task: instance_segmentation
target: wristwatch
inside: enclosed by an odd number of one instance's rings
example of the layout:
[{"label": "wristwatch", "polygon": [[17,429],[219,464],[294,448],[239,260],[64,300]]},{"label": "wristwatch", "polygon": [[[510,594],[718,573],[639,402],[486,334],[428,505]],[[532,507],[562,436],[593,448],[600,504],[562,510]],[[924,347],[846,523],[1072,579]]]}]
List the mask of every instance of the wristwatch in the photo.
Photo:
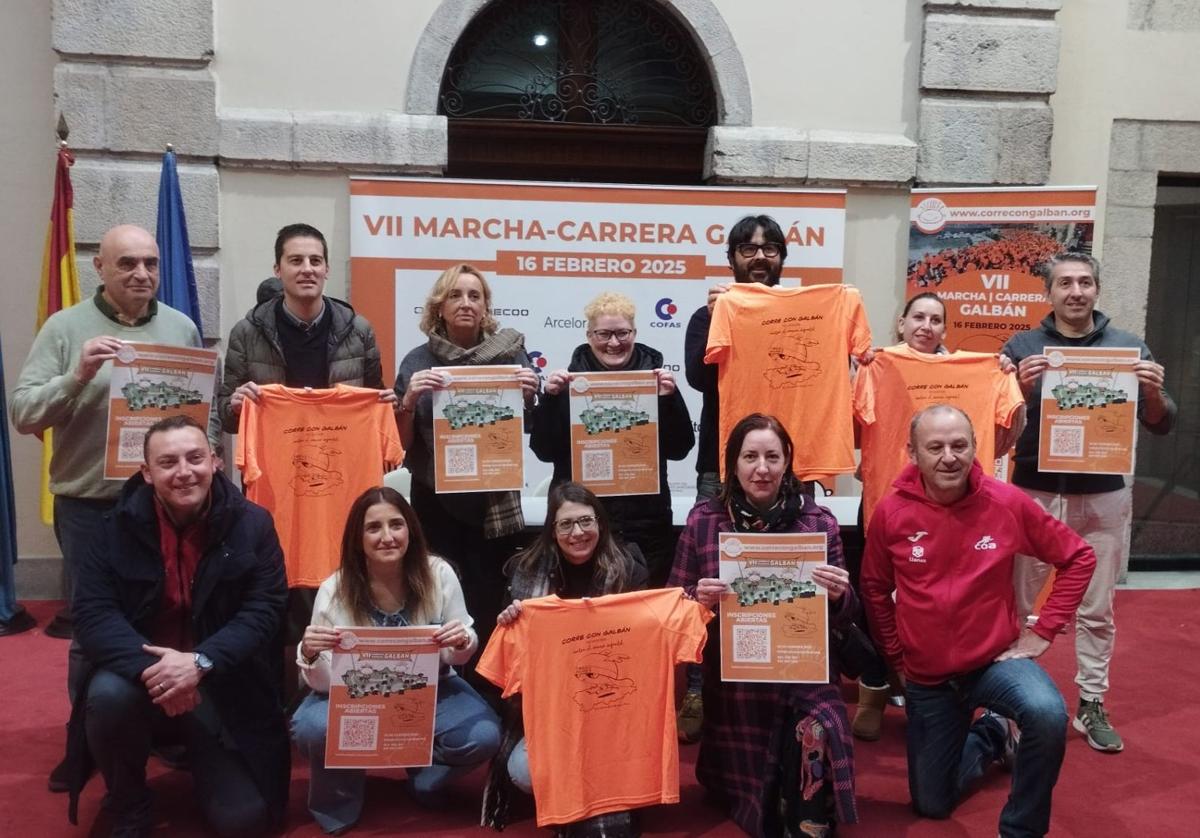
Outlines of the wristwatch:
[{"label": "wristwatch", "polygon": [[206,675],[213,669],[214,663],[208,656],[201,652],[194,652],[194,663],[196,668],[202,675]]}]

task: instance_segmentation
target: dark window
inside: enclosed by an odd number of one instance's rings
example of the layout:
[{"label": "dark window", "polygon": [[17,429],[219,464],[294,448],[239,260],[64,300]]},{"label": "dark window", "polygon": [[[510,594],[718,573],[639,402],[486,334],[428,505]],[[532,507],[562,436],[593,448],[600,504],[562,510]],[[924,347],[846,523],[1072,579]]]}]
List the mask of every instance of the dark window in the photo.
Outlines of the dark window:
[{"label": "dark window", "polygon": [[716,104],[709,69],[687,29],[666,8],[647,0],[503,0],[491,4],[471,22],[454,48],[444,72],[438,110],[449,118],[449,176],[685,183],[700,183],[707,129],[716,120]]}]

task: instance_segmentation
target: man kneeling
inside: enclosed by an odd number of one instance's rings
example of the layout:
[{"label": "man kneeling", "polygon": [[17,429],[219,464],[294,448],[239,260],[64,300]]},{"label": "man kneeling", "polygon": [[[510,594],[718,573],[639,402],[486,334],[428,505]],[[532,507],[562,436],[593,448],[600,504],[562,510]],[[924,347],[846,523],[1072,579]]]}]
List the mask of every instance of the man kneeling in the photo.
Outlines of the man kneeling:
[{"label": "man kneeling", "polygon": [[[910,429],[910,464],[894,483],[895,491],[879,504],[870,522],[861,579],[862,593],[879,646],[896,671],[906,676],[909,787],[917,813],[934,818],[948,817],[969,785],[994,761],[1013,768],[1012,791],[999,819],[1001,836],[1043,836],[1049,829],[1052,791],[1064,756],[1067,716],[1063,698],[1048,674],[1035,662],[1074,613],[1088,585],[1096,561],[1092,548],[1070,528],[1048,515],[1022,491],[985,475],[975,457],[975,436],[968,417],[957,408],[938,404],[915,414]],[[1017,553],[1033,556],[1057,567],[1053,589],[1034,626],[1019,627],[1011,571]],[[972,724],[974,711],[981,706],[987,711]]]},{"label": "man kneeling", "polygon": [[193,774],[196,798],[208,822],[220,835],[260,835],[281,819],[286,803],[290,764],[288,733],[281,700],[281,649],[276,640],[287,591],[282,556],[270,514],[247,500],[219,470],[203,429],[187,416],[159,420],[146,434],[142,472],[129,479],[113,512],[106,516],[102,535],[79,568],[74,599],[75,630],[87,660],[86,677],[72,708],[66,761],[71,775],[70,821],[76,822],[78,795],[94,767],[99,767],[107,787],[106,807],[114,814],[114,836],[149,835],[152,819],[145,765],[152,748],[181,745]]}]

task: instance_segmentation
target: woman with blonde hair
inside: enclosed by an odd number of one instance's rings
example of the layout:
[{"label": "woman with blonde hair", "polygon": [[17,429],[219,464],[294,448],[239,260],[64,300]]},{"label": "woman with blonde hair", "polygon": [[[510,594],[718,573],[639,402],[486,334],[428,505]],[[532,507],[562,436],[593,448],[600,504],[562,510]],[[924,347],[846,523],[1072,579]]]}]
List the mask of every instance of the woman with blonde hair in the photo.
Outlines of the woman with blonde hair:
[{"label": "woman with blonde hair", "polygon": [[451,561],[460,572],[468,609],[478,620],[476,627],[485,645],[502,604],[504,563],[521,545],[519,538],[524,526],[519,492],[509,491],[439,494],[435,491],[432,395],[446,385],[441,374],[433,371],[432,367],[517,364],[523,367],[519,375],[527,409],[534,407],[540,383],[525,349],[524,336],[516,330],[501,327],[492,315],[492,292],[481,271],[468,264],[457,264],[445,270],[436,280],[426,300],[420,326],[428,340],[407,353],[398,367],[395,388],[399,405],[397,416],[401,440],[406,452],[405,465],[412,474],[411,502],[426,529],[431,550]]},{"label": "woman with blonde hair", "polygon": [[552,486],[571,480],[571,447],[568,385],[581,373],[629,370],[654,371],[658,382],[659,493],[655,495],[629,495],[603,496],[600,500],[611,520],[615,535],[624,541],[637,544],[646,558],[652,588],[661,586],[669,573],[675,548],[670,489],[667,477],[667,460],[682,460],[695,444],[690,414],[671,372],[664,368],[662,353],[636,340],[635,305],[628,296],[607,291],[594,298],[583,310],[587,321],[586,342],[576,348],[566,369],[555,370],[547,377],[544,395],[533,416],[530,445],[537,458],[554,464]]}]

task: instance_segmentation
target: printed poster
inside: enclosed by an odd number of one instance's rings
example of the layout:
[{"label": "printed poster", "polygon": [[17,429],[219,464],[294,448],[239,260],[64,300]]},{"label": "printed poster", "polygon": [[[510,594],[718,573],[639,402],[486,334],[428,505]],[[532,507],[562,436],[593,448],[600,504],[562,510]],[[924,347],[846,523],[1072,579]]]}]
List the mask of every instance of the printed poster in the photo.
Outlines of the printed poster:
[{"label": "printed poster", "polygon": [[[370,314],[387,377],[396,370],[400,359],[425,338],[418,330],[425,298],[440,272],[454,264],[469,263],[483,272],[493,292],[493,314],[501,326],[519,330],[534,366],[542,374],[568,367],[573,350],[586,339],[585,304],[602,292],[620,292],[635,301],[638,340],[664,354],[663,366],[683,382],[684,334],[690,316],[705,303],[710,286],[733,280],[726,254],[728,232],[741,217],[764,213],[778,220],[789,248],[780,285],[791,287],[842,282],[845,245],[845,190],[714,186],[694,187],[498,181],[366,176],[349,179],[350,301],[358,311]],[[679,507],[690,506],[695,498],[695,448],[684,459],[667,463],[667,479]],[[552,474],[552,464],[542,462],[525,446],[525,475],[528,492]],[[680,389],[694,420],[701,416],[701,394],[681,383]]]},{"label": "printed poster", "polygon": [[1039,263],[1066,250],[1092,252],[1096,188],[1091,186],[978,189],[916,189],[912,190],[906,299],[927,291],[936,292],[948,307],[944,344],[949,352],[961,349],[996,354],[1013,333],[1034,328],[1050,311],[1042,280],[1033,273]]},{"label": "printed poster", "polygon": [[719,579],[730,584],[731,592],[722,595],[719,612],[721,644],[721,681],[747,681],[781,683],[827,683],[829,678],[828,645],[828,609],[826,589],[812,581],[812,568],[826,563],[826,536],[822,533],[720,533]]},{"label": "printed poster", "polygon": [[431,764],[440,661],[439,650],[432,638],[438,626],[385,627],[343,627],[340,647],[333,650],[325,761],[329,768],[423,767]]},{"label": "printed poster", "polygon": [[143,444],[146,430],[160,419],[181,414],[190,416],[207,432],[215,385],[218,354],[215,350],[124,341],[113,362],[111,373],[104,477],[111,480],[123,480],[138,471],[144,459]]},{"label": "printed poster", "polygon": [[570,430],[573,480],[583,484],[599,496],[649,494],[659,494],[658,382],[654,370],[574,373],[569,388]]},{"label": "printed poster", "polygon": [[1038,471],[1129,475],[1134,472],[1139,386],[1133,366],[1140,358],[1139,348],[1083,347],[1047,347],[1043,350],[1049,360],[1049,367],[1042,377],[1041,408]]},{"label": "printed poster", "polygon": [[436,367],[432,370],[443,375],[447,383],[444,389],[435,390],[433,394],[435,474],[435,490],[440,493],[522,490],[524,482],[523,463],[524,399],[517,374],[522,368],[518,365]]}]

